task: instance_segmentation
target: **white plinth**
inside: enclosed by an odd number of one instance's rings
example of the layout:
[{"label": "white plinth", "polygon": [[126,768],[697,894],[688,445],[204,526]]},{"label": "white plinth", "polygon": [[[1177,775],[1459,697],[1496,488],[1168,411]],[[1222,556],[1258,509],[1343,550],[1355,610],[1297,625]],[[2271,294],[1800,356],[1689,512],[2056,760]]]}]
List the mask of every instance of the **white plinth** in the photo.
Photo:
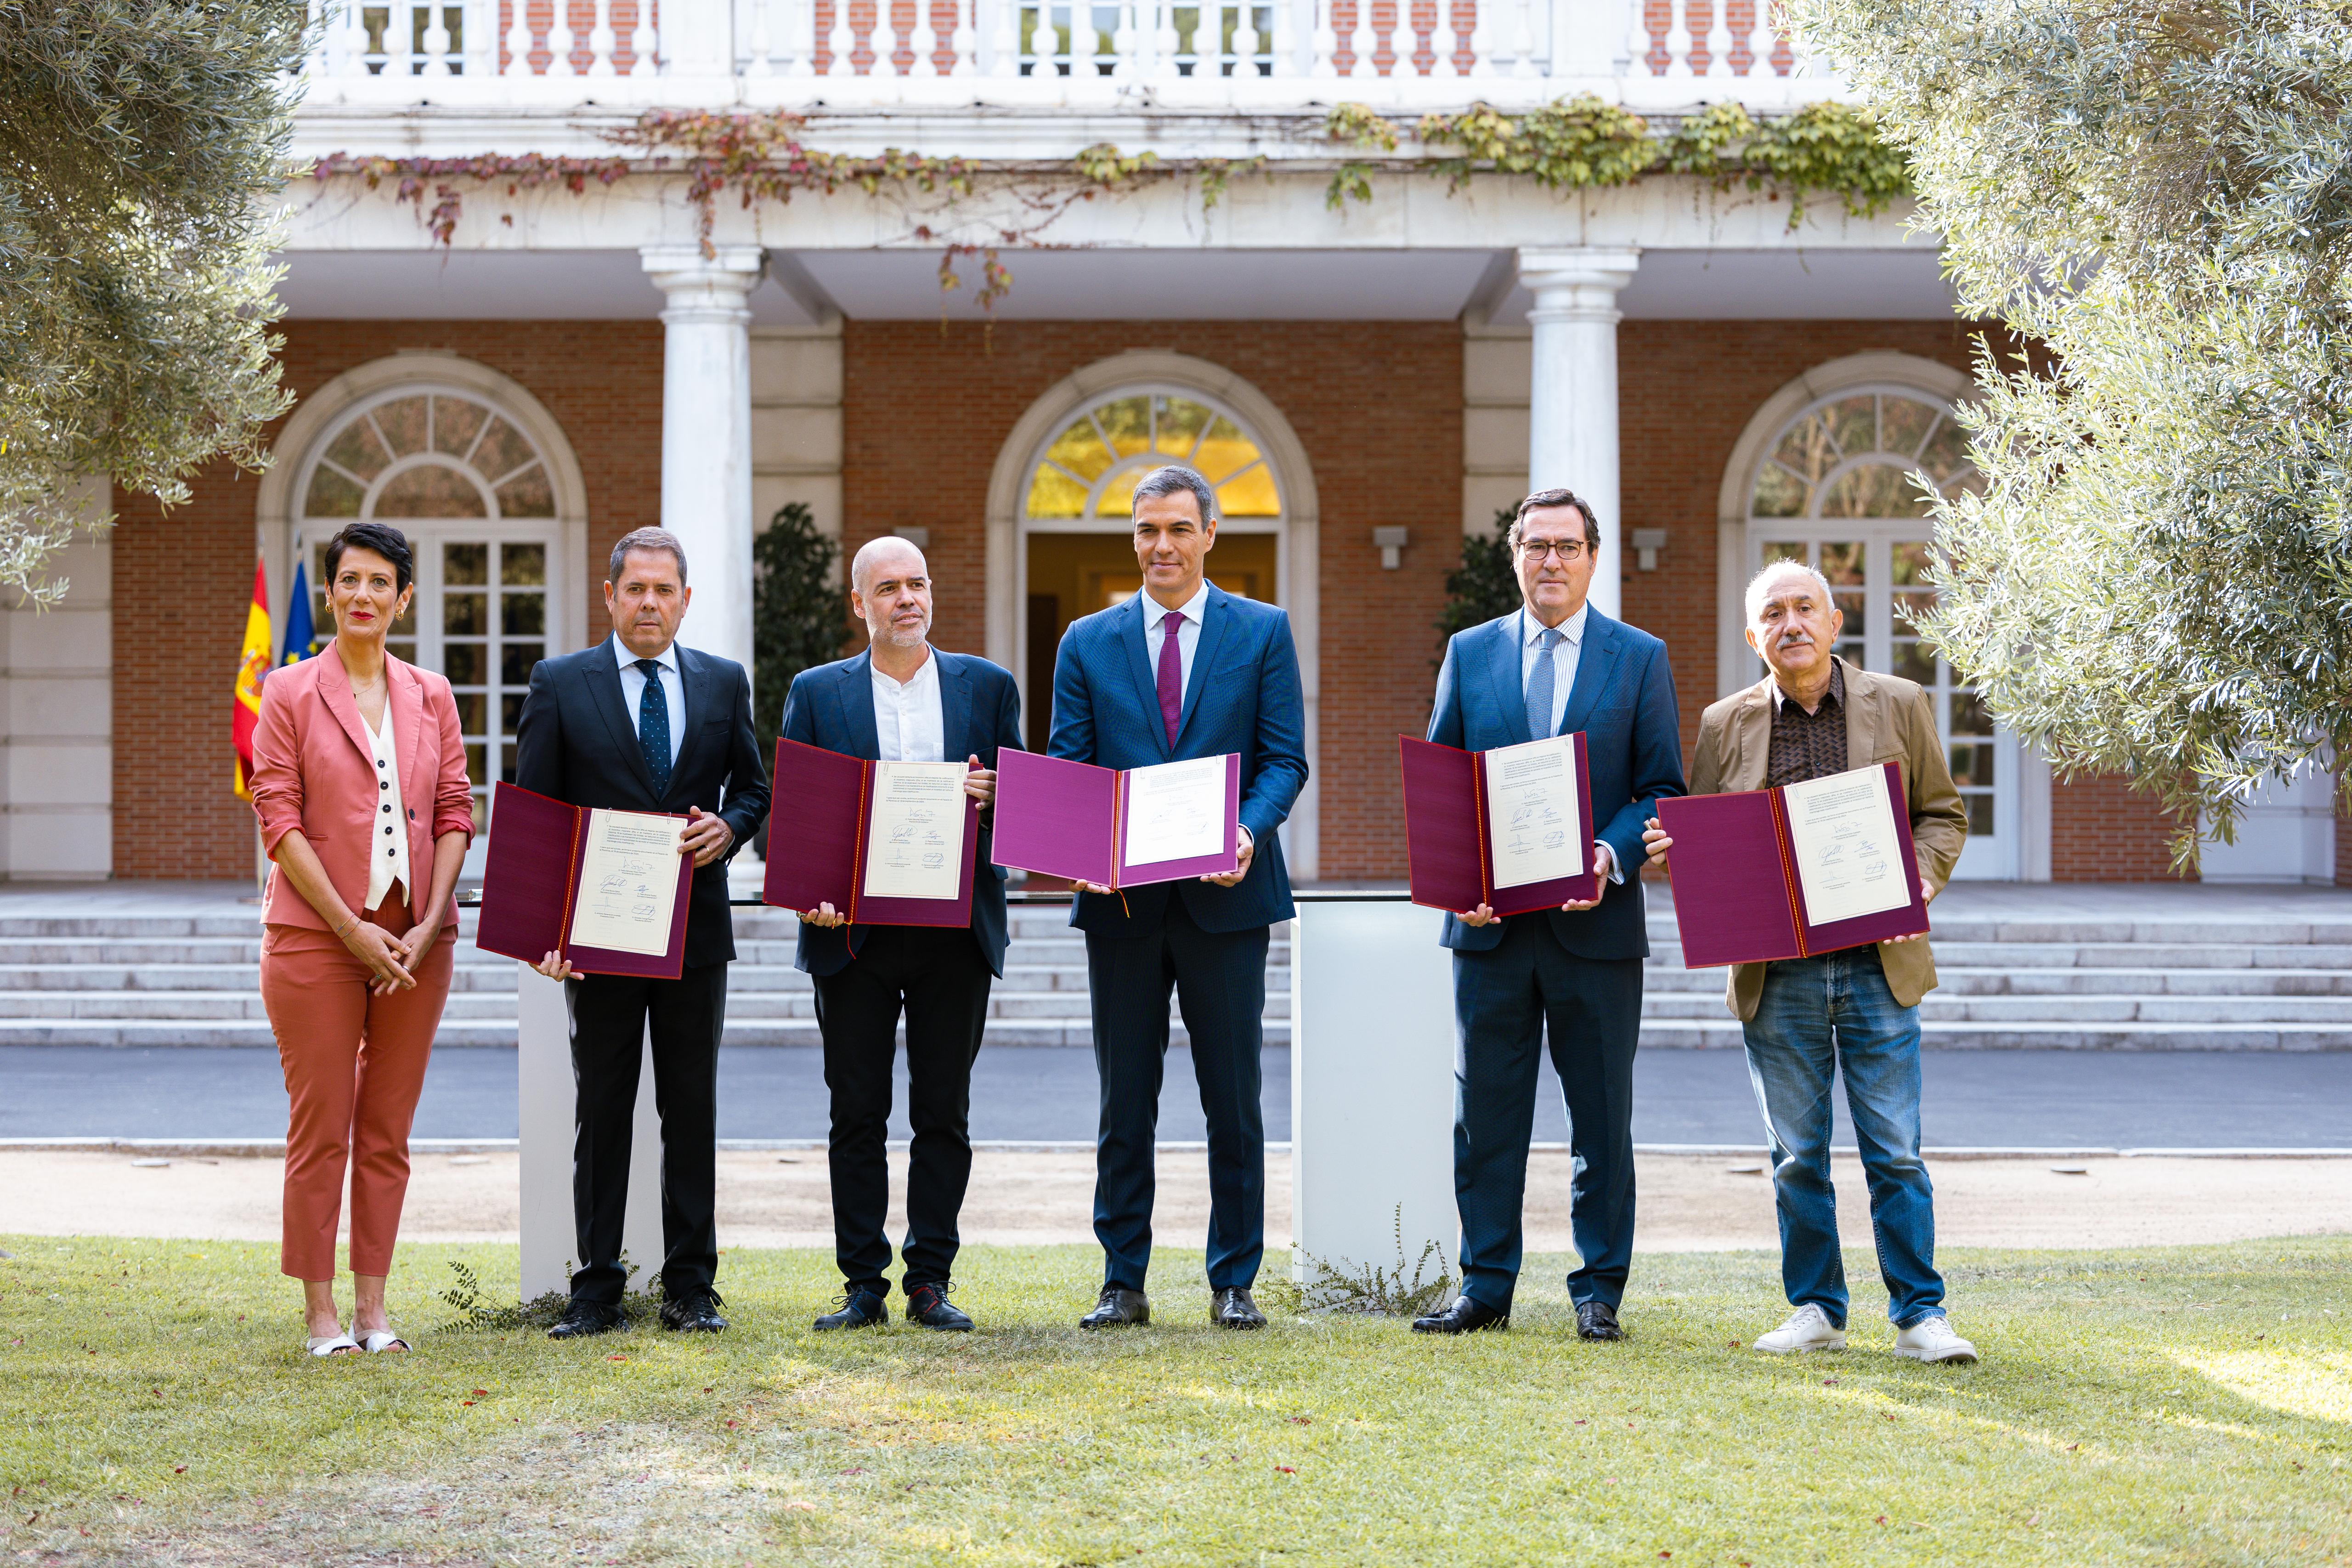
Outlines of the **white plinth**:
[{"label": "white plinth", "polygon": [[[568,1289],[569,1272],[577,1266],[572,1188],[575,1088],[569,1046],[569,1024],[563,986],[519,963],[518,1038],[521,1300]],[[645,1289],[658,1272],[664,1254],[660,1209],[661,1142],[648,1040],[641,1069],[635,1115],[624,1247],[625,1256],[640,1269],[630,1287]]]},{"label": "white plinth", "polygon": [[1396,1267],[1400,1214],[1406,1273],[1432,1240],[1449,1270],[1458,1228],[1452,1171],[1454,1041],[1451,955],[1438,945],[1442,914],[1401,902],[1300,904],[1292,948],[1294,1229],[1297,1248],[1339,1269]]}]

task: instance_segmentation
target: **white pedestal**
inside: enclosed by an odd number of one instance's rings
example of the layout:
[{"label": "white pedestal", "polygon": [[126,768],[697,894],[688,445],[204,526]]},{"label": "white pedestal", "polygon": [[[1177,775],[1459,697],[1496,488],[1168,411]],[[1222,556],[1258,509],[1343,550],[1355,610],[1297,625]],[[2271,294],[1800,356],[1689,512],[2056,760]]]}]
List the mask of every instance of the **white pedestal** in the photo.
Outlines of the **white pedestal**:
[{"label": "white pedestal", "polygon": [[1437,945],[1443,915],[1408,903],[1301,903],[1294,928],[1292,1097],[1295,1277],[1303,1277],[1305,1253],[1347,1273],[1367,1264],[1389,1270],[1396,1267],[1400,1215],[1406,1273],[1432,1240],[1449,1268],[1458,1228],[1452,1171],[1454,1040],[1451,954]]},{"label": "white pedestal", "polygon": [[[519,963],[518,1037],[521,1300],[568,1289],[569,1272],[577,1266],[572,1185],[575,1089],[569,1044],[569,1024],[563,986]],[[623,1251],[638,1270],[631,1288],[645,1289],[658,1271],[664,1255],[660,1207],[661,1142],[648,1040],[641,1069],[634,1127]]]}]

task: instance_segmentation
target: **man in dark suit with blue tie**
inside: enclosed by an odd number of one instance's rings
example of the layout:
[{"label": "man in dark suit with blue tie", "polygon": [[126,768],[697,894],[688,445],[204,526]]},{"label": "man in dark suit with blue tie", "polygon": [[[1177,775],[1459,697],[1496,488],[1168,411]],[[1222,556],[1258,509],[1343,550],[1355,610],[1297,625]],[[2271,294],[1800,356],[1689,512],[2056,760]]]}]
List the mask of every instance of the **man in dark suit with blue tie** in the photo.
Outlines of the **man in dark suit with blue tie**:
[{"label": "man in dark suit with blue tie", "polygon": [[1008,938],[1003,869],[992,865],[990,818],[999,747],[1019,747],[1019,695],[1012,675],[988,660],[929,647],[933,590],[922,552],[908,540],[886,536],[865,544],[851,564],[853,607],[869,629],[868,651],[796,676],[782,709],[782,738],[871,761],[968,763],[965,791],[983,805],[969,928],[849,925],[829,903],[803,913],[796,964],[813,977],[831,1106],[829,1171],[844,1293],[835,1310],[814,1321],[817,1331],[872,1326],[887,1321],[888,1185],[886,1149],[898,1018],[906,1013],[911,1134],[903,1281],[908,1320],[942,1331],[971,1331],[972,1320],[949,1300],[961,1210],[971,1167],[969,1118],[971,1073],[982,1042],[992,978],[1002,977]]},{"label": "man in dark suit with blue tie", "polygon": [[1301,680],[1287,616],[1278,608],[1227,595],[1204,578],[1218,521],[1214,492],[1198,472],[1172,465],[1150,472],[1135,489],[1131,516],[1144,589],[1125,603],[1075,621],[1062,639],[1055,667],[1050,754],[1118,770],[1237,752],[1240,760],[1240,869],[1229,875],[1079,893],[1071,923],[1087,932],[1094,1047],[1101,1082],[1094,1229],[1107,1254],[1103,1287],[1082,1328],[1147,1323],[1156,1119],[1169,1033],[1171,988],[1182,1010],[1207,1124],[1212,1205],[1206,1257],[1212,1321],[1230,1329],[1258,1329],[1265,1321],[1251,1295],[1264,1247],[1264,1143],[1260,1050],[1270,924],[1295,914],[1277,832],[1307,778]]},{"label": "man in dark suit with blue tie", "polygon": [[557,953],[547,954],[539,970],[565,984],[576,1084],[574,1200],[579,1262],[567,1310],[550,1336],[569,1339],[619,1328],[626,1271],[620,1260],[635,1110],[648,1028],[662,1131],[663,1321],[672,1329],[712,1332],[725,1328],[715,1287],[716,1065],[724,1014],[727,965],[734,957],[725,863],[767,815],[770,790],[751,720],[749,675],[740,664],[678,645],[675,637],[690,600],[684,552],[673,534],[648,527],[626,534],[614,547],[604,591],[614,637],[579,652],[535,666],[517,727],[515,784],[581,807],[688,815],[691,819],[679,850],[695,858],[681,977],[673,980],[574,973]]},{"label": "man in dark suit with blue tie", "polygon": [[1414,1321],[1416,1331],[1451,1333],[1507,1326],[1522,1256],[1522,1205],[1539,1067],[1546,1034],[1567,1105],[1573,1152],[1571,1225],[1580,1265],[1567,1279],[1581,1338],[1622,1339],[1617,1315],[1630,1266],[1635,1212],[1631,1119],[1632,1072],[1640,1024],[1646,924],[1638,875],[1646,851],[1642,834],[1660,798],[1684,794],[1677,709],[1664,644],[1587,605],[1601,534],[1590,504],[1562,489],[1526,497],[1507,535],[1524,597],[1520,609],[1452,637],[1439,676],[1428,740],[1478,752],[1581,731],[1586,734],[1600,899],[1499,920],[1487,906],[1444,921],[1442,943],[1454,953],[1458,1059],[1454,1152],[1463,1292],[1449,1307]]}]

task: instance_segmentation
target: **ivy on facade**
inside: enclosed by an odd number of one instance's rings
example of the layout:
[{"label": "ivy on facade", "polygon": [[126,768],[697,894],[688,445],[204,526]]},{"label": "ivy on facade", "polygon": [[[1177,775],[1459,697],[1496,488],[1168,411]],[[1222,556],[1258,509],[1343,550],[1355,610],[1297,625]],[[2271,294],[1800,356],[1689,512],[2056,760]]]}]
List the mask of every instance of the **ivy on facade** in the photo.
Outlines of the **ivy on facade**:
[{"label": "ivy on facade", "polygon": [[[717,204],[730,193],[744,210],[849,189],[928,198],[945,212],[982,192],[1013,198],[1012,217],[993,219],[986,239],[951,238],[929,221],[909,224],[908,240],[942,245],[941,290],[961,289],[960,262],[980,260],[979,305],[989,311],[1012,288],[1002,251],[1035,244],[1076,205],[1165,182],[1191,182],[1206,213],[1219,205],[1235,177],[1271,173],[1268,158],[1167,160],[1099,142],[1066,160],[1002,163],[891,150],[863,157],[814,149],[802,139],[807,118],[788,110],[749,113],[656,110],[605,135],[621,151],[606,156],[488,155],[455,159],[323,156],[309,171],[313,179],[358,178],[373,190],[392,183],[397,201],[414,205],[437,245],[452,244],[467,189],[503,186],[506,196],[555,187],[577,195],[637,173],[682,171],[706,255],[711,252]],[[1868,111],[1829,101],[1760,121],[1737,102],[1713,105],[1657,133],[1642,116],[1588,94],[1510,116],[1481,104],[1457,114],[1424,115],[1409,132],[1424,151],[1399,153],[1405,130],[1361,103],[1335,105],[1320,126],[1320,138],[1358,153],[1337,165],[1325,194],[1328,207],[1371,200],[1374,174],[1412,171],[1446,178],[1449,192],[1464,192],[1477,176],[1524,178],[1559,191],[1620,185],[1654,174],[1696,176],[1725,191],[1738,186],[1790,200],[1790,227],[1802,222],[1808,193],[1834,194],[1850,215],[1870,216],[1911,190],[1904,156],[1883,142]]]}]

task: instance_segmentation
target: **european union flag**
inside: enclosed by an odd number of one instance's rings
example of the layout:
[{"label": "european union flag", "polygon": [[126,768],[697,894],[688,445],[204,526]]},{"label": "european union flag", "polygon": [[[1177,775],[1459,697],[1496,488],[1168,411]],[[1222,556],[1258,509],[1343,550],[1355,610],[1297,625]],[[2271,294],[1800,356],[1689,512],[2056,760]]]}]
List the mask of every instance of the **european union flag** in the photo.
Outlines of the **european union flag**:
[{"label": "european union flag", "polygon": [[306,579],[306,563],[298,560],[293,575],[281,664],[290,665],[314,656],[317,651],[311,605]]}]

